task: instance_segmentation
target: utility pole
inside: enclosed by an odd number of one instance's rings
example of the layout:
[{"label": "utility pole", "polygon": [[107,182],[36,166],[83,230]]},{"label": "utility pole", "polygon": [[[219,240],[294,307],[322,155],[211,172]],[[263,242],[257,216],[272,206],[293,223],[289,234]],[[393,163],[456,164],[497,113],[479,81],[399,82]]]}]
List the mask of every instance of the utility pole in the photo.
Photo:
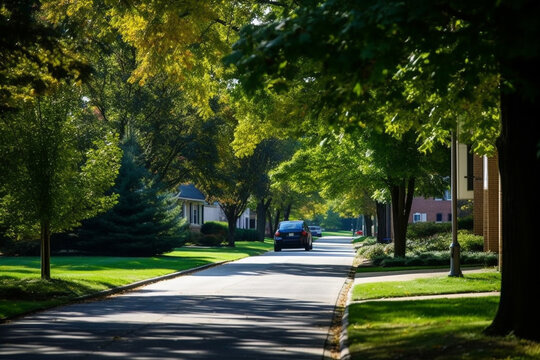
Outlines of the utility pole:
[{"label": "utility pole", "polygon": [[452,242],[450,246],[450,271],[448,276],[455,277],[462,277],[463,275],[460,268],[460,247],[457,236],[458,235],[457,220],[457,148],[456,129],[453,129],[451,137],[451,192],[452,200],[451,198],[452,208]]}]

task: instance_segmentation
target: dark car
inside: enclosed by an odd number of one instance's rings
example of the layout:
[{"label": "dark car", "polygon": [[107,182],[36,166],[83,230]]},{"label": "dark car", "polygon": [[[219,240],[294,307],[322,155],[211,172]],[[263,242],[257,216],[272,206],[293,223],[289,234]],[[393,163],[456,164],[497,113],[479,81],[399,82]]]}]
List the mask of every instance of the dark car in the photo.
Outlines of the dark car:
[{"label": "dark car", "polygon": [[280,251],[284,248],[303,248],[307,251],[312,249],[312,235],[306,223],[302,220],[298,220],[296,221],[284,221],[280,222],[278,229],[275,234],[274,239],[274,251]]},{"label": "dark car", "polygon": [[319,237],[323,236],[322,235],[322,230],[320,226],[309,226],[309,228],[311,232],[312,236]]}]

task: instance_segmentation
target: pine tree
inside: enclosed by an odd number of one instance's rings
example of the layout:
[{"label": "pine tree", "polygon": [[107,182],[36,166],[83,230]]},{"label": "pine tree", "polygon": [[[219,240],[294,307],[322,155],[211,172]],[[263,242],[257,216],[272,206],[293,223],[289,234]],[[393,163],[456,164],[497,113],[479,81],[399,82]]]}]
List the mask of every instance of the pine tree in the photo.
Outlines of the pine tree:
[{"label": "pine tree", "polygon": [[119,174],[113,191],[119,195],[119,201],[110,211],[98,217],[86,221],[79,231],[79,239],[76,244],[76,248],[85,252],[104,255],[127,256],[151,256],[170,251],[174,248],[182,245],[185,228],[185,222],[181,216],[181,208],[175,197],[171,194],[163,191],[163,184],[144,167],[142,160],[142,151],[134,138],[129,138],[123,146],[124,153]]}]

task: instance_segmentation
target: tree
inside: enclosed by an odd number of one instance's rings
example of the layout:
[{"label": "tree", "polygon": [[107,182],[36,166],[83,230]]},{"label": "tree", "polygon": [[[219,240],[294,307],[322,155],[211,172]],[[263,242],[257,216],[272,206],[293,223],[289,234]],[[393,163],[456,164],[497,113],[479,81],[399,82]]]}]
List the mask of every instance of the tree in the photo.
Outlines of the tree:
[{"label": "tree", "polygon": [[239,157],[235,155],[234,150],[231,145],[236,121],[233,114],[225,110],[216,109],[217,116],[209,121],[214,121],[214,134],[207,134],[214,139],[217,150],[217,158],[210,173],[200,172],[196,181],[198,186],[207,196],[209,202],[217,201],[226,216],[228,224],[227,242],[229,246],[234,246],[234,235],[237,220],[247,207],[249,197],[260,189],[261,183],[266,181],[265,177],[273,163],[272,158],[272,150],[277,143],[273,141],[261,143],[250,156]]},{"label": "tree", "polygon": [[[540,199],[539,182],[540,157],[538,153],[540,134],[532,130],[538,121],[539,87],[533,80],[539,72],[540,49],[537,45],[540,28],[536,20],[540,14],[540,6],[536,1],[460,2],[415,0],[406,2],[390,1],[382,3],[373,1],[351,3],[329,0],[314,6],[300,6],[293,16],[259,25],[245,26],[229,60],[237,65],[242,81],[249,87],[265,87],[285,80],[294,73],[289,70],[307,59],[314,62],[312,78],[324,85],[318,108],[336,108],[336,118],[351,123],[357,121],[370,89],[386,85],[405,68],[409,79],[422,82],[432,94],[444,97],[453,82],[460,81],[459,96],[469,102],[482,92],[484,79],[500,75],[500,122],[501,134],[497,142],[503,201],[503,259],[501,300],[498,313],[488,332],[495,334],[507,334],[512,332],[521,337],[536,340],[540,339],[540,331],[536,325],[540,320],[540,312],[529,295],[530,274],[535,273],[535,257],[540,247],[535,240],[534,204]],[[442,141],[443,134],[455,129],[457,120],[469,131],[463,134],[472,138],[492,133],[491,122],[481,120],[485,114],[479,113],[467,119],[455,115],[453,120],[427,112],[422,122],[411,122],[409,118],[392,117],[395,130],[417,129],[426,141]],[[361,126],[377,126],[377,122],[360,119]],[[412,108],[421,109],[414,96],[408,102]],[[467,108],[456,104],[453,111],[467,112]]]},{"label": "tree", "polygon": [[185,222],[182,217],[181,207],[173,194],[167,193],[157,177],[149,172],[144,166],[144,159],[142,150],[134,137],[129,137],[122,146],[123,154],[119,175],[112,191],[118,195],[118,203],[107,212],[97,217],[85,221],[78,231],[79,239],[76,244],[76,248],[91,253],[120,256],[151,256],[164,253],[182,245],[182,241]]},{"label": "tree", "polygon": [[62,28],[55,26],[42,16],[40,0],[22,0],[20,1],[0,1],[0,115],[7,111],[13,111],[21,106],[21,101],[30,101],[37,95],[42,95],[55,89],[62,80],[81,80],[87,78],[91,68],[80,57],[77,53],[77,44],[70,40],[71,33],[67,27]]},{"label": "tree", "polygon": [[41,278],[50,280],[50,240],[51,234],[71,229],[79,224],[81,220],[89,218],[112,207],[116,200],[116,195],[104,193],[113,185],[119,166],[120,150],[117,145],[117,138],[112,133],[102,132],[101,136],[88,139],[91,146],[83,146],[80,139],[88,135],[80,132],[85,127],[80,121],[81,104],[77,98],[78,92],[76,87],[65,88],[50,96],[38,97],[18,112],[2,118],[0,130],[2,141],[0,148],[10,170],[2,179],[2,209],[0,214],[14,212],[20,214],[18,218],[21,224],[11,224],[12,228],[18,225],[30,233],[39,234],[41,241]]}]

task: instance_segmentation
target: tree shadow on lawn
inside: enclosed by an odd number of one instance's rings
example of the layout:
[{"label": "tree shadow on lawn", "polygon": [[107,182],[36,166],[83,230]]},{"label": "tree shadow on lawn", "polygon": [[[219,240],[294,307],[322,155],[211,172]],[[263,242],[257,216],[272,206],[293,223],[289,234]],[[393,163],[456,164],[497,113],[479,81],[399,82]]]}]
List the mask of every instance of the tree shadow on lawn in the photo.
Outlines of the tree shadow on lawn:
[{"label": "tree shadow on lawn", "polygon": [[499,297],[486,297],[484,298],[472,298],[390,302],[380,301],[349,305],[349,345],[353,359],[463,359],[506,359],[510,358],[537,359],[540,352],[540,345],[508,338],[485,337],[481,332],[493,319],[498,305]]},{"label": "tree shadow on lawn", "polygon": [[209,296],[158,295],[149,290],[92,303],[71,305],[0,326],[0,333],[3,343],[0,347],[0,352],[7,351],[11,360],[26,359],[76,359],[80,358],[105,359],[115,358],[136,359],[160,358],[175,359],[278,359],[309,359],[320,358],[332,316],[333,306],[313,301],[299,301],[276,297]]}]

